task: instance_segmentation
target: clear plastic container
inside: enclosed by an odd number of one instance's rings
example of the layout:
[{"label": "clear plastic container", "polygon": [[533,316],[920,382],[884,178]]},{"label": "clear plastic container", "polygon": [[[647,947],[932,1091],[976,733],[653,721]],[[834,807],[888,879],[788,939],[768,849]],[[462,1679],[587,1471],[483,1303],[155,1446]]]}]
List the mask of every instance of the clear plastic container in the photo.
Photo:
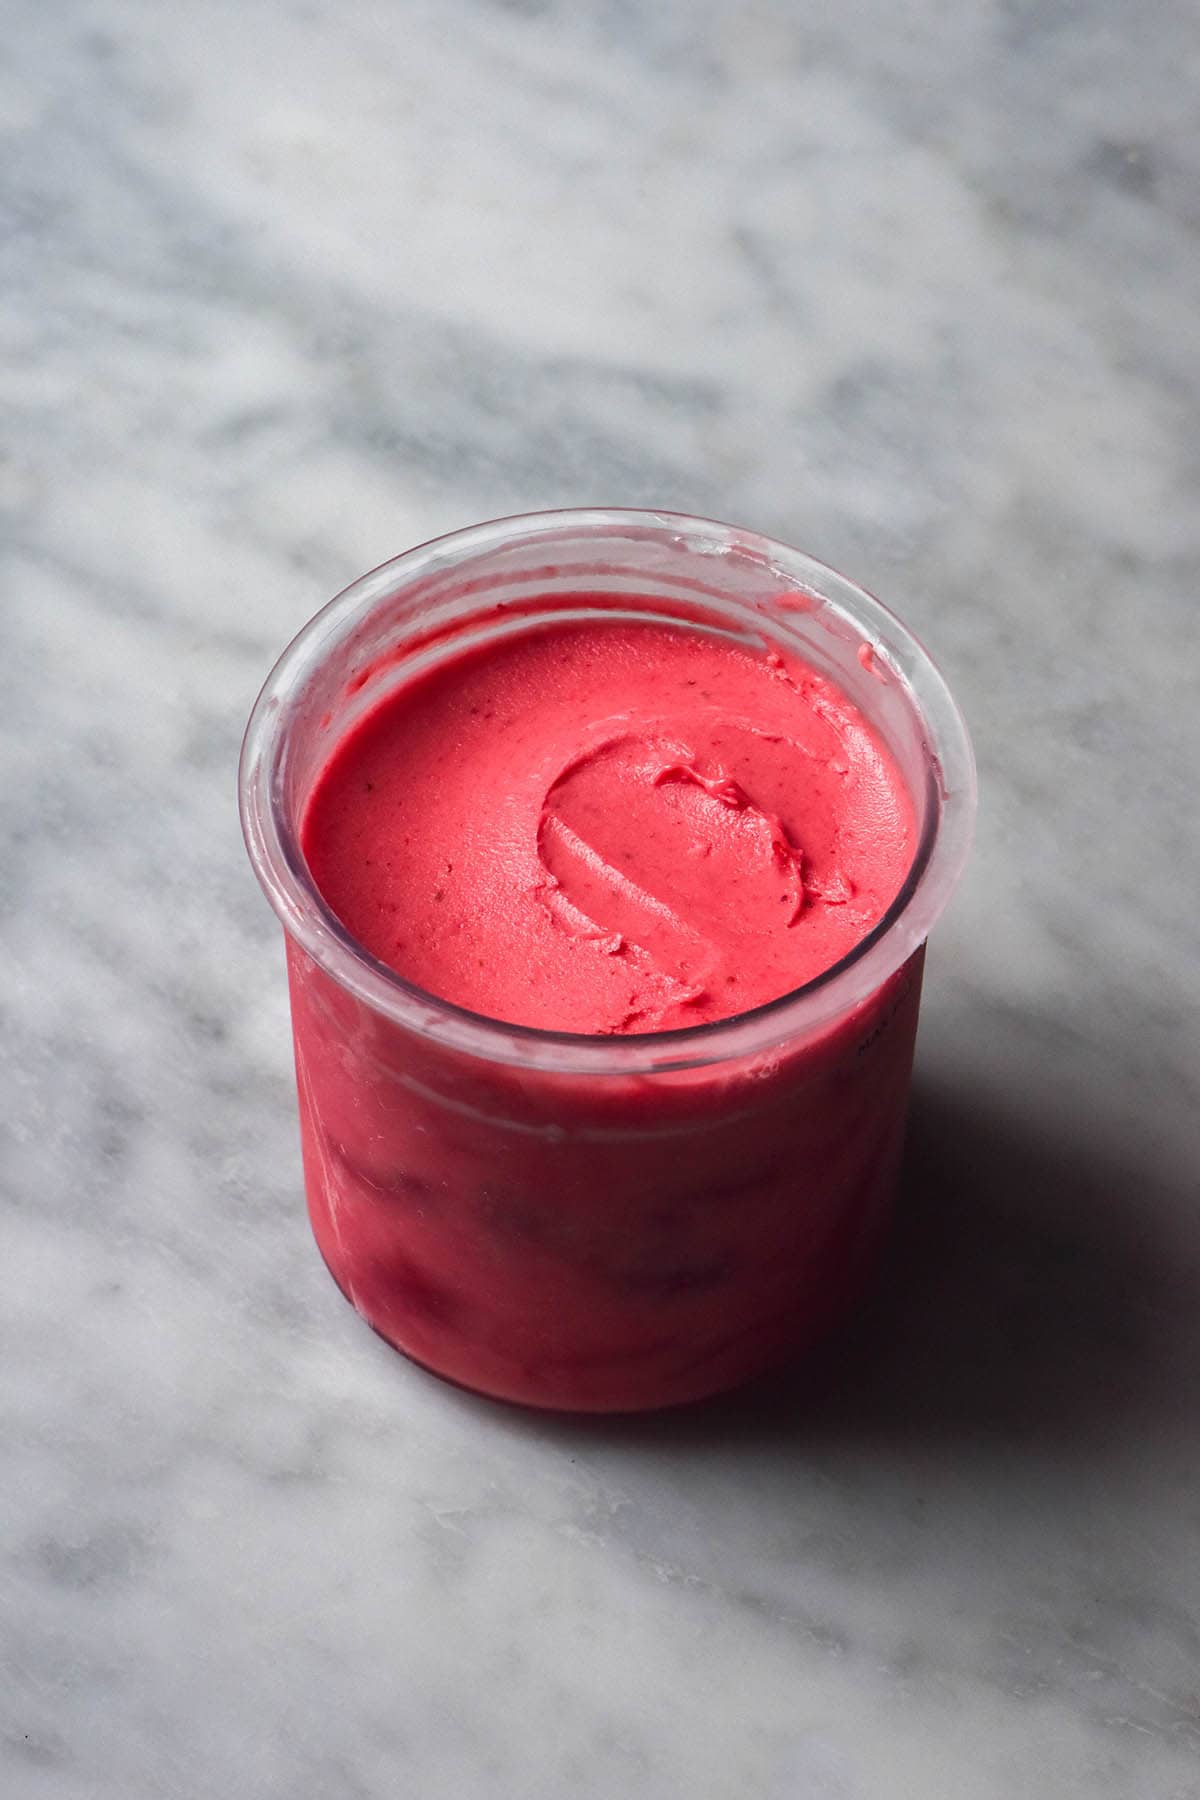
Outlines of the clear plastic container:
[{"label": "clear plastic container", "polygon": [[[303,629],[272,671],[248,723],[239,781],[249,856],[286,933],[306,1187],[313,1231],[332,1275],[354,1306],[391,1343],[427,1368],[479,1392],[541,1407],[608,1411],[673,1405],[721,1391],[804,1349],[845,1313],[874,1269],[892,1204],[902,1145],[926,937],[956,884],[969,848],[975,800],[973,759],[963,721],[939,673],[912,634],[869,594],[797,550],[717,523],[664,513],[584,511],[517,517],[464,530],[409,551],[348,588]],[[302,809],[333,746],[355,720],[422,667],[553,618],[581,619],[615,612],[730,634],[765,654],[787,648],[835,681],[884,737],[913,796],[919,848],[902,891],[872,933],[820,977],[772,1003],[715,1024],[629,1037],[589,1037],[501,1024],[424,993],[377,961],[348,935],[317,893],[299,847]]]}]

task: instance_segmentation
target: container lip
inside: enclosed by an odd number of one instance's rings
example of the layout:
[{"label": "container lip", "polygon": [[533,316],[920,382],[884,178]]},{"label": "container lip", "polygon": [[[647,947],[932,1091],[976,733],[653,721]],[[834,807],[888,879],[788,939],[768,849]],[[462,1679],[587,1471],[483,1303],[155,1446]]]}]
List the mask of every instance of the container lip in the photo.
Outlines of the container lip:
[{"label": "container lip", "polygon": [[[656,510],[585,508],[507,516],[436,537],[387,561],[344,588],[305,624],[277,659],[252,709],[242,747],[238,778],[240,821],[252,867],[286,933],[340,986],[395,1023],[444,1046],[507,1065],[567,1074],[621,1075],[682,1070],[745,1057],[764,1056],[844,1015],[878,988],[922,944],[956,886],[971,846],[976,802],[975,762],[965,722],[940,671],[916,636],[876,597],[829,566],[781,542],[707,518]],[[843,958],[801,986],[747,1012],[704,1024],[629,1036],[576,1034],[496,1020],[424,991],[379,961],[347,932],[317,891],[280,802],[276,778],[287,699],[321,663],[325,654],[376,602],[436,573],[511,542],[580,535],[675,542],[703,553],[740,555],[767,566],[780,583],[819,601],[856,627],[903,682],[924,728],[930,789],[924,831],[905,882],[884,916]],[[772,618],[771,631],[785,638],[786,618]]]}]

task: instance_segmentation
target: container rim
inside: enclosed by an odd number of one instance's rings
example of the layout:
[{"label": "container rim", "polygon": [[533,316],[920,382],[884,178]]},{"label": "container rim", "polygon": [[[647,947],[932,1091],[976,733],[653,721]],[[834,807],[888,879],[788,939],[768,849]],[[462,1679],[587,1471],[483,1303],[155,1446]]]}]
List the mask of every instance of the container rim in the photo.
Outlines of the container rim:
[{"label": "container rim", "polygon": [[[875,596],[817,560],[774,539],[708,519],[658,510],[586,508],[513,515],[448,533],[407,550],[351,583],[307,622],[276,661],[252,709],[241,750],[238,785],[242,830],[253,869],[285,932],[343,989],[400,1027],[486,1061],[553,1073],[621,1076],[658,1074],[744,1058],[765,1057],[769,1069],[782,1048],[845,1015],[880,987],[923,943],[956,887],[970,849],[976,805],[976,769],[965,722],[940,671],[916,636]],[[754,1009],[710,1023],[627,1036],[577,1034],[499,1021],[426,992],[380,962],[347,932],[316,890],[285,809],[279,770],[288,724],[287,702],[378,603],[421,581],[513,544],[576,538],[650,540],[709,556],[741,556],[767,568],[772,579],[847,621],[904,687],[923,729],[928,789],[923,833],[905,883],[880,921],[847,955],[807,983]],[[745,608],[753,627],[789,645],[788,619]]]}]

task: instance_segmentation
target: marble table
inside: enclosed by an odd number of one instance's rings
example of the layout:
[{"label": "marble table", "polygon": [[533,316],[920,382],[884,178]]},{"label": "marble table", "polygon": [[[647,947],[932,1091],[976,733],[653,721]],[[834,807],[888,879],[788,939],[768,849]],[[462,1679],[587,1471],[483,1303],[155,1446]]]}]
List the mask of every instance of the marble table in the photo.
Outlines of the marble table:
[{"label": "marble table", "polygon": [[[593,0],[220,0],[172,8],[138,0],[9,0],[0,91],[4,375],[0,1058],[5,1096],[0,1202],[0,1792],[6,1800],[602,1800],[1183,1799],[1200,1795],[1200,1192],[1197,1180],[1197,684],[1200,143],[1195,10],[1174,0],[987,0],[981,5]],[[274,654],[317,605],[361,570],[434,532],[502,513],[585,502],[709,512],[795,541],[883,593],[933,647],[973,725],[983,801],[975,861],[931,952],[903,1214],[884,1292],[837,1354],[734,1400],[664,1420],[587,1424],[525,1416],[453,1392],[389,1352],[340,1300],[303,1220],[280,941],[242,855],[232,791],[241,725]]]}]

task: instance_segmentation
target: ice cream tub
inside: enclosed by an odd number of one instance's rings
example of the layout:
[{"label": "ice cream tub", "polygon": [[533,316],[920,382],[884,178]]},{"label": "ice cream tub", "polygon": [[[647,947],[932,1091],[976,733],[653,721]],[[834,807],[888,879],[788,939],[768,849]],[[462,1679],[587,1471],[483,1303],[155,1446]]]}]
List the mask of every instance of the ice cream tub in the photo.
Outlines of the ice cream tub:
[{"label": "ice cream tub", "polygon": [[[787,545],[711,521],[647,512],[551,512],[472,527],[410,550],[346,589],[298,633],[266,681],[246,730],[239,796],[252,865],[285,930],[305,1184],[314,1237],[334,1279],[363,1318],[423,1367],[475,1391],[532,1406],[589,1411],[639,1410],[694,1401],[801,1354],[845,1317],[880,1260],[896,1192],[927,937],[952,893],[969,851],[976,787],[968,733],[942,676],[911,632],[880,601]],[[905,831],[911,839],[895,893],[863,935],[797,984],[767,1000],[692,1024],[683,1006],[647,1015],[634,1030],[556,1029],[494,1016],[431,990],[351,931],[314,876],[305,818],[338,745],[398,697],[552,633],[638,632],[647,645],[689,636],[760,661],[767,672],[801,668],[866,723],[906,793]],[[764,810],[747,823],[746,781],[713,759],[695,769],[675,758],[654,774],[664,804],[701,820],[707,807],[723,835],[712,887],[729,884],[739,841],[763,817],[778,840],[761,852],[796,877],[780,917],[801,913],[808,874],[793,828]],[[638,917],[597,918],[595,944],[641,962]],[[538,959],[515,941],[503,993],[538,982]],[[414,817],[434,830],[440,789],[414,796]]]}]

